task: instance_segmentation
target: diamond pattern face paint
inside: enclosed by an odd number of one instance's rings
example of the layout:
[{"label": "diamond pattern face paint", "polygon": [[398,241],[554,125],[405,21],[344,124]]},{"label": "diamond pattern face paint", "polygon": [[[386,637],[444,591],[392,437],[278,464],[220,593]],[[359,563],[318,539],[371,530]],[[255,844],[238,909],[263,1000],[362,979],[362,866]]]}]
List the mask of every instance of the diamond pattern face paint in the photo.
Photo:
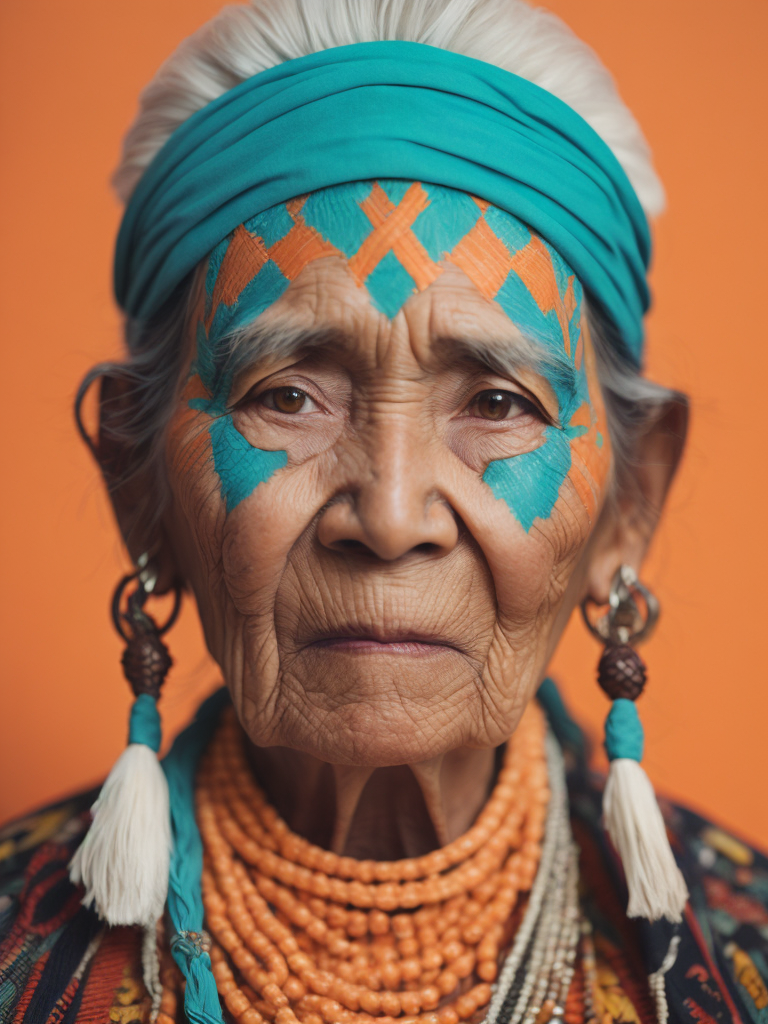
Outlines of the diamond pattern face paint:
[{"label": "diamond pattern face paint", "polygon": [[350,183],[323,189],[261,213],[237,228],[209,256],[204,301],[197,323],[197,356],[192,370],[200,386],[193,384],[188,405],[213,417],[209,432],[214,463],[229,512],[287,461],[286,453],[255,450],[235,428],[227,408],[231,379],[216,370],[217,356],[225,340],[269,308],[311,261],[328,256],[342,257],[357,285],[366,289],[374,306],[391,320],[411,296],[427,288],[450,262],[462,270],[483,296],[496,302],[526,337],[542,348],[542,370],[558,400],[559,423],[544,430],[544,441],[536,450],[489,463],[482,478],[497,498],[503,499],[525,530],[550,516],[565,478],[570,478],[591,516],[595,513],[606,460],[597,457],[605,435],[598,384],[590,350],[586,359],[581,317],[582,288],[562,257],[516,218],[463,192],[418,182],[382,180]]}]

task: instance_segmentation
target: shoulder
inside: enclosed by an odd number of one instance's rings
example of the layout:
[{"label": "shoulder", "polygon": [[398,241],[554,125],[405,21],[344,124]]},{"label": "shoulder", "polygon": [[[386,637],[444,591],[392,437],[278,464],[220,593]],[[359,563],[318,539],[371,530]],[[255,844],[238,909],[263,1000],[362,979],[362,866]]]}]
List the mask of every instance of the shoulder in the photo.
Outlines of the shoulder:
[{"label": "shoulder", "polygon": [[597,933],[624,948],[636,946],[646,975],[659,971],[674,939],[675,962],[665,975],[671,1021],[687,1024],[718,1024],[722,1021],[738,1024],[768,1024],[768,857],[752,844],[687,808],[660,798],[659,802],[675,854],[691,895],[681,924],[629,922],[624,913],[628,899],[619,863],[601,826],[604,777],[589,770],[589,743],[570,715],[551,680],[546,680],[537,694],[565,756],[575,840],[579,846],[584,898]]},{"label": "shoulder", "polygon": [[[678,844],[679,856],[688,880],[691,897],[686,913],[686,923],[694,941],[690,944],[691,962],[687,977],[690,982],[696,982],[704,995],[713,987],[721,990],[724,1001],[728,1004],[727,991],[733,996],[731,1010],[734,1021],[740,1018],[744,1023],[768,1024],[768,859],[763,852],[725,828],[684,807],[671,804],[666,813],[669,830]],[[692,992],[685,1001],[694,1018],[698,1002]]]},{"label": "shoulder", "polygon": [[69,882],[68,865],[89,824],[88,811],[98,791],[87,792],[44,808],[0,828],[0,1021],[16,1024],[39,1024],[52,1019],[62,1024],[93,1022],[142,1022],[149,1019],[149,1002],[141,980],[140,937],[135,928],[106,928],[91,911],[81,905],[82,890]]},{"label": "shoulder", "polygon": [[[633,928],[647,975],[659,969],[674,938],[677,955],[665,978],[671,1020],[682,1024],[732,1022],[736,1024],[768,1024],[768,860],[761,850],[691,810],[660,798],[660,803],[675,854],[691,894],[682,923],[674,927],[665,923],[636,922]],[[626,904],[626,895],[618,863],[600,825],[601,777],[578,772],[571,791],[575,836],[581,849],[588,890],[603,889],[597,904],[607,905],[606,889],[615,893],[622,911]],[[605,930],[606,916],[599,912],[599,925]]]}]

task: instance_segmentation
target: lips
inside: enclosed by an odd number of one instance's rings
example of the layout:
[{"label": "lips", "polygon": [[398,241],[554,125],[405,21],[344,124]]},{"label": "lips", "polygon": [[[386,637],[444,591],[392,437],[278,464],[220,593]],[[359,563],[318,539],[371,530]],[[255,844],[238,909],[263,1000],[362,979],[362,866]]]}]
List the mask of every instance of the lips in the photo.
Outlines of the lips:
[{"label": "lips", "polygon": [[379,629],[363,628],[349,624],[312,638],[304,647],[331,652],[382,654],[405,654],[413,656],[433,656],[450,651],[464,653],[461,646],[455,639],[439,634],[398,630],[388,631]]}]

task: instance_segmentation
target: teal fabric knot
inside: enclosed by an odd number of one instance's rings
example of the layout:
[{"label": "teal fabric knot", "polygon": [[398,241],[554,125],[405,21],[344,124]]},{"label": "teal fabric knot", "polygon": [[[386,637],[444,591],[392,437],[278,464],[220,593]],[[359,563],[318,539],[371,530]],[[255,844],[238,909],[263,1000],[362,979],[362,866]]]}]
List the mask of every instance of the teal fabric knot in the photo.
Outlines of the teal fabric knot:
[{"label": "teal fabric knot", "polygon": [[174,935],[170,942],[171,954],[182,956],[187,960],[198,957],[210,951],[211,943],[210,938],[205,931],[198,932],[183,930]]},{"label": "teal fabric knot", "polygon": [[635,704],[627,699],[619,698],[613,702],[611,709],[607,717],[605,727],[605,748],[610,761],[618,759],[630,759],[638,762],[642,761],[644,742],[644,733]]},{"label": "teal fabric knot", "polygon": [[160,748],[162,736],[161,722],[155,698],[145,693],[137,697],[131,709],[129,724],[129,744],[143,744],[157,753]]}]

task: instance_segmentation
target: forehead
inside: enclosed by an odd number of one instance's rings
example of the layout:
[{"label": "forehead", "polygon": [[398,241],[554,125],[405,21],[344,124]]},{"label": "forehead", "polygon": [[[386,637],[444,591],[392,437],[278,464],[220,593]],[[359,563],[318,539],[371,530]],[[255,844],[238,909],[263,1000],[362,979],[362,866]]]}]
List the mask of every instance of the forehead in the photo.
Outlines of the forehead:
[{"label": "forehead", "polygon": [[494,301],[525,337],[557,356],[579,362],[581,286],[560,255],[513,216],[463,192],[420,182],[393,179],[336,185],[284,203],[247,220],[216,248],[209,258],[205,280],[205,309],[202,319],[209,344],[243,329],[277,301],[310,262],[327,256],[342,257],[353,282],[367,293],[371,305],[392,320],[409,298],[436,283],[451,264],[463,272],[483,298]]}]

